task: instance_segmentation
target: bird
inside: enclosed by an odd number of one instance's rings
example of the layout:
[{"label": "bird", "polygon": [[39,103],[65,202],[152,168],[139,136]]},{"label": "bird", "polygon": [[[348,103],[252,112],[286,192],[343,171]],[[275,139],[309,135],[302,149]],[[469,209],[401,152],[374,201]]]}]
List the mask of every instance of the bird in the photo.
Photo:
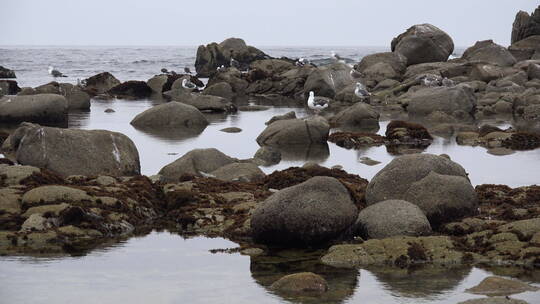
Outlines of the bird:
[{"label": "bird", "polygon": [[226,66],[222,65],[221,66],[216,68],[217,71],[219,71],[226,68],[224,67]]},{"label": "bird", "polygon": [[446,87],[451,87],[455,86],[455,82],[453,80],[449,79],[446,77],[445,76],[442,80],[442,85]]},{"label": "bird", "polygon": [[354,93],[355,95],[363,100],[367,98],[371,95],[367,90],[367,89],[362,83],[358,82],[357,81],[356,86]]},{"label": "bird", "polygon": [[439,76],[431,74],[427,74],[420,77],[420,81],[423,86],[432,87],[439,86],[441,81],[441,79]]},{"label": "bird", "polygon": [[240,67],[240,63],[238,61],[231,57],[230,62],[230,66],[233,67],[237,68],[238,70]]},{"label": "bird", "polygon": [[182,83],[182,87],[186,89],[190,89],[191,90],[197,88],[197,86],[193,83],[187,79],[183,79]]},{"label": "bird", "polygon": [[190,74],[191,74],[191,72],[189,68],[190,67],[185,67],[184,70],[185,73]]},{"label": "bird", "polygon": [[344,59],[338,54],[334,51],[332,51],[331,54],[332,58],[335,58],[333,59],[340,61]]},{"label": "bird", "polygon": [[162,68],[161,71],[162,73],[167,74],[169,73],[167,69],[166,68]]},{"label": "bird", "polygon": [[318,113],[322,110],[328,107],[328,100],[320,98],[316,98],[314,92],[310,90],[309,95],[308,101],[307,103],[309,108],[313,110],[317,113]]},{"label": "bird", "polygon": [[68,77],[59,71],[55,69],[51,66],[49,66],[48,71],[49,74],[56,78],[57,77]]},{"label": "bird", "polygon": [[309,60],[305,58],[299,58],[296,63],[297,66],[302,66],[310,64]]}]

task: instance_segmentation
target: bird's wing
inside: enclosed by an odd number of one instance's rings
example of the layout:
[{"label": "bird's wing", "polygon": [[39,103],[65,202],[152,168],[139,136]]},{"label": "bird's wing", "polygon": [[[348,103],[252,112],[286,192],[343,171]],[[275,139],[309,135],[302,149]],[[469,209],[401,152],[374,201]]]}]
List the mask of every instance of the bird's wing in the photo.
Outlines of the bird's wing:
[{"label": "bird's wing", "polygon": [[328,101],[324,99],[316,98],[313,103],[314,105],[319,106],[323,106],[328,104]]}]

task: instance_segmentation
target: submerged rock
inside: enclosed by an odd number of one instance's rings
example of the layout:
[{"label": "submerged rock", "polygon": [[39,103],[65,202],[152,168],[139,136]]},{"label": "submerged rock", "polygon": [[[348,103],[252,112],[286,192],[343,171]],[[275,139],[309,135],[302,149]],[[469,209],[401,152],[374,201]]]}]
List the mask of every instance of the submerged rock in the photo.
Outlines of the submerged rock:
[{"label": "submerged rock", "polygon": [[272,284],[270,288],[276,292],[281,293],[297,295],[302,294],[318,294],[326,292],[328,289],[328,284],[324,278],[319,275],[309,272],[304,272],[302,273],[298,273],[287,275],[281,278]]},{"label": "submerged rock", "polygon": [[502,296],[520,293],[527,291],[538,291],[538,288],[517,280],[503,278],[494,276],[491,276],[486,278],[476,286],[466,290],[467,292],[475,294],[479,294],[491,296]]},{"label": "submerged rock", "polygon": [[452,53],[454,49],[454,45],[451,37],[440,29],[430,24],[419,24],[411,27],[405,32],[393,39],[391,45],[391,51],[403,54],[407,59],[407,64],[410,65],[428,62],[437,62],[446,61]]}]

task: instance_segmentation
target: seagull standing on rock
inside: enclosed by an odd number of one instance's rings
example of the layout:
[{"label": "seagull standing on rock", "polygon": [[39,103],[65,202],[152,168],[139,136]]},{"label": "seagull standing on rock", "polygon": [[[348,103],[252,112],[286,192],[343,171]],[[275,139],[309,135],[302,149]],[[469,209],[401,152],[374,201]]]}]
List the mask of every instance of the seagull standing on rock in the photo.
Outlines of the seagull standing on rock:
[{"label": "seagull standing on rock", "polygon": [[305,58],[301,58],[297,60],[296,65],[298,66],[302,66],[310,64],[309,60]]},{"label": "seagull standing on rock", "polygon": [[57,77],[68,77],[65,75],[59,71],[55,69],[51,66],[49,66],[48,69],[48,73],[54,77],[56,78]]},{"label": "seagull standing on rock", "polygon": [[357,97],[358,97],[363,101],[368,98],[371,94],[367,91],[367,89],[362,83],[358,82],[356,83],[356,87],[354,93]]},{"label": "seagull standing on rock", "polygon": [[197,86],[193,83],[187,79],[183,79],[182,83],[182,87],[186,89],[192,90],[197,88]]},{"label": "seagull standing on rock", "polygon": [[321,111],[329,106],[328,100],[320,98],[316,98],[314,92],[310,90],[309,95],[308,101],[307,103],[309,108],[313,110],[318,114]]}]

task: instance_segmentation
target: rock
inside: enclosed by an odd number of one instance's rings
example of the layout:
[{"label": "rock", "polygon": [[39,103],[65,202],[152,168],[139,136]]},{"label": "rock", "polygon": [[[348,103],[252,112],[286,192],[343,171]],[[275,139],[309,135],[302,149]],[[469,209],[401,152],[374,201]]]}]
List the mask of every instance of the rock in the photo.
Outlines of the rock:
[{"label": "rock", "polygon": [[228,68],[219,71],[213,74],[211,78],[208,80],[207,87],[211,87],[215,84],[223,82],[227,83],[231,86],[232,90],[235,95],[244,95],[249,86],[248,82],[243,75],[238,69],[234,68]]},{"label": "rock", "polygon": [[21,89],[18,85],[16,81],[12,80],[0,80],[0,90],[1,94],[0,95],[15,95],[21,91]]},{"label": "rock", "polygon": [[354,205],[346,188],[335,178],[318,176],[297,185],[280,190],[272,195],[257,207],[251,218],[252,235],[257,242],[268,244],[276,244],[297,246],[318,244],[327,242],[346,232],[356,220],[357,209]]},{"label": "rock", "polygon": [[293,110],[282,115],[278,115],[274,116],[269,120],[266,123],[265,121],[265,125],[269,125],[276,121],[281,120],[294,119],[298,118],[296,116],[296,114]]},{"label": "rock", "polygon": [[304,85],[304,92],[308,92],[313,91],[316,96],[320,96],[332,98],[341,90],[352,83],[354,83],[350,75],[351,68],[345,64],[340,62],[317,68],[308,76]]},{"label": "rock", "polygon": [[405,72],[407,65],[407,58],[398,52],[386,52],[382,53],[377,53],[364,56],[356,67],[356,70],[365,75],[366,79],[378,82],[381,82],[388,79],[401,80],[401,78]]},{"label": "rock", "polygon": [[468,115],[473,112],[473,110],[476,105],[476,98],[472,91],[466,88],[458,86],[453,87],[435,87],[422,89],[412,94],[407,109],[409,115],[419,117],[424,117],[438,111],[457,117],[461,118],[461,113]]},{"label": "rock", "polygon": [[7,187],[0,188],[0,213],[5,214],[10,214],[17,215],[21,213],[21,195],[19,194],[19,190]]},{"label": "rock", "polygon": [[528,68],[527,75],[528,73],[528,78],[532,80],[533,79],[540,79],[540,64],[530,64]]},{"label": "rock", "polygon": [[458,164],[444,157],[428,154],[414,154],[410,155],[406,155],[395,158],[372,178],[366,190],[366,202],[370,205],[380,201],[395,199],[406,200],[405,194],[412,184],[424,178],[432,171],[436,173],[467,178],[465,170]]},{"label": "rock", "polygon": [[407,59],[407,64],[410,65],[429,62],[438,62],[447,61],[448,58],[452,53],[454,49],[454,45],[450,36],[438,28],[430,24],[420,24],[410,27],[408,30],[392,40],[391,47],[391,51],[403,54]]},{"label": "rock", "polygon": [[400,235],[415,236],[427,235],[431,233],[431,225],[421,209],[417,206],[406,201],[400,200],[387,200],[369,206],[363,209],[359,214],[358,219],[355,225],[358,231],[363,238],[383,238]]},{"label": "rock", "polygon": [[48,123],[63,122],[67,121],[67,116],[68,102],[64,97],[56,94],[37,94],[39,95],[21,96],[5,96],[0,99],[0,121],[13,123],[26,121],[31,122],[39,122]]},{"label": "rock", "polygon": [[503,296],[520,293],[527,291],[538,291],[538,288],[517,280],[503,278],[494,276],[491,276],[486,278],[476,286],[466,290],[466,292],[476,294],[486,295],[491,296]]},{"label": "rock", "polygon": [[10,137],[10,146],[16,153],[16,159],[20,164],[29,165],[54,171],[64,176],[77,175],[93,176],[98,175],[127,176],[140,174],[139,154],[133,142],[126,136],[120,133],[102,130],[85,130],[44,127],[35,124],[23,123]]},{"label": "rock", "polygon": [[23,223],[21,227],[21,231],[25,232],[32,231],[43,231],[51,228],[55,226],[51,220],[42,216],[43,215],[37,214],[33,214]]},{"label": "rock", "polygon": [[130,123],[134,126],[141,128],[147,127],[156,128],[169,128],[171,127],[176,128],[180,127],[187,128],[203,128],[208,125],[208,121],[198,109],[193,106],[173,101],[163,104],[157,105],[137,115]]},{"label": "rock", "polygon": [[491,40],[477,41],[472,47],[470,47],[463,53],[462,58],[467,60],[471,62],[479,62],[486,63],[503,67],[507,67],[512,66],[516,63],[516,60],[510,52],[505,48],[495,43]]},{"label": "rock", "polygon": [[230,133],[238,133],[242,132],[242,129],[241,128],[233,127],[227,127],[229,128],[224,128],[220,130],[221,132]]},{"label": "rock", "polygon": [[107,108],[107,109],[103,111],[106,113],[115,113],[116,111],[115,110],[111,108]]},{"label": "rock", "polygon": [[24,179],[30,176],[35,173],[39,173],[40,169],[35,167],[29,166],[4,166],[0,165],[0,176],[4,176],[3,183],[7,185],[17,185]]},{"label": "rock", "polygon": [[251,111],[249,112],[258,111],[265,111],[270,109],[270,107],[259,105],[247,105],[243,106],[239,106],[238,109],[238,110],[243,111]]},{"label": "rock", "polygon": [[488,64],[478,63],[480,64],[475,64],[471,70],[470,77],[473,81],[474,80],[485,82],[489,82],[503,77],[504,76],[504,72],[502,68],[498,66]]},{"label": "rock", "polygon": [[85,91],[89,92],[91,95],[95,95],[102,94],[108,91],[114,87],[121,84],[121,82],[108,72],[104,72],[93,76],[82,81]]},{"label": "rock", "polygon": [[60,203],[62,204],[56,204],[39,206],[35,207],[28,208],[26,212],[21,215],[24,218],[30,217],[35,214],[44,215],[48,215],[57,217],[61,214],[60,213],[67,209],[71,207],[69,204],[65,203]]},{"label": "rock", "polygon": [[359,102],[341,111],[330,119],[330,123],[337,126],[350,127],[364,129],[370,129],[379,127],[379,120],[380,114],[373,108],[375,107],[365,103]]},{"label": "rock", "polygon": [[465,177],[461,176],[445,175],[439,174],[432,171],[426,176],[416,182],[412,183],[404,195],[404,199],[420,207],[433,227],[438,226],[443,223],[447,223],[465,216],[477,214],[478,202],[475,191],[469,180]]},{"label": "rock", "polygon": [[229,100],[233,98],[235,94],[232,89],[231,85],[226,82],[219,82],[207,87],[203,90],[202,94],[207,95],[209,95],[221,97]]},{"label": "rock", "polygon": [[507,48],[510,52],[516,59],[519,62],[531,59],[540,59],[540,58],[536,58],[540,53],[540,34],[531,36],[519,41],[514,43]]},{"label": "rock", "polygon": [[425,127],[419,124],[405,121],[393,120],[387,126],[385,134],[386,138],[394,143],[402,144],[417,145],[421,146],[425,145],[429,145],[433,138]]},{"label": "rock", "polygon": [[324,278],[319,275],[309,272],[304,272],[302,273],[298,273],[287,275],[281,278],[275,282],[271,285],[270,289],[278,293],[291,294],[320,294],[325,292],[328,290],[328,286],[327,282]]},{"label": "rock", "polygon": [[90,96],[79,87],[71,84],[66,83],[62,83],[60,86],[62,90],[61,93],[68,101],[68,110],[81,110],[90,109],[91,104],[90,103]]},{"label": "rock", "polygon": [[179,102],[193,106],[199,110],[205,112],[236,112],[236,106],[224,98],[216,96],[208,95],[203,95],[191,93],[192,94],[186,94],[179,98],[175,98],[174,100]]},{"label": "rock", "polygon": [[529,303],[523,300],[509,298],[507,297],[490,297],[486,298],[473,299],[462,302],[457,303],[459,304],[529,304]]},{"label": "rock", "polygon": [[127,81],[115,86],[107,91],[106,93],[110,95],[114,96],[118,98],[135,99],[141,99],[148,98],[152,93],[152,89],[143,81],[137,81],[131,80],[133,81]]},{"label": "rock", "polygon": [[519,236],[520,239],[525,239],[527,240],[531,238],[538,232],[540,232],[540,217],[531,219],[516,221],[498,227],[498,232],[511,232]]},{"label": "rock", "polygon": [[68,203],[76,203],[87,202],[92,201],[92,197],[89,196],[85,191],[74,188],[63,186],[40,186],[29,191],[24,194],[22,198],[22,202],[23,206],[34,206],[40,204],[54,204],[59,202]]},{"label": "rock", "polygon": [[456,136],[456,140],[457,144],[462,145],[466,145],[475,146],[479,144],[480,144],[479,134],[476,132],[469,132],[465,131],[467,132],[459,132]]},{"label": "rock", "polygon": [[400,84],[400,82],[396,80],[392,79],[385,79],[377,84],[374,89],[374,91],[384,90],[387,89],[391,88]]},{"label": "rock", "polygon": [[264,146],[260,148],[259,148],[255,154],[253,158],[254,158],[254,162],[260,165],[265,166],[271,166],[277,164],[281,161],[281,153],[276,149],[269,146]]},{"label": "rock", "polygon": [[512,44],[533,35],[540,35],[540,5],[530,16],[527,12],[521,11],[517,13],[514,21],[512,27],[511,42]]},{"label": "rock", "polygon": [[361,157],[360,159],[359,157],[359,162],[366,165],[370,166],[374,166],[379,164],[382,162],[374,160],[368,157]]},{"label": "rock", "polygon": [[163,181],[170,182],[178,181],[185,174],[200,176],[202,176],[201,172],[207,174],[229,164],[237,162],[237,160],[226,155],[214,148],[208,149],[195,149],[185,154],[175,161],[167,165],[160,170],[158,174],[162,175]]},{"label": "rock", "polygon": [[265,178],[266,174],[256,165],[252,163],[232,163],[221,167],[209,173],[217,179],[225,181],[231,181],[252,182],[259,181]]},{"label": "rock", "polygon": [[14,71],[9,69],[2,66],[0,66],[0,78],[16,78],[15,72]]},{"label": "rock", "polygon": [[265,130],[258,136],[256,140],[259,145],[275,145],[279,146],[295,144],[326,143],[328,136],[330,127],[325,119],[319,116],[318,116],[307,119],[298,119],[278,120],[267,126]]},{"label": "rock", "polygon": [[155,75],[146,82],[148,87],[155,93],[160,94],[163,92],[163,88],[165,84],[166,84],[168,80],[168,76],[166,75]]},{"label": "rock", "polygon": [[246,69],[252,61],[270,58],[268,55],[254,47],[246,45],[243,39],[236,38],[229,38],[218,44],[214,42],[205,46],[201,45],[198,47],[196,56],[195,67],[198,77],[210,77],[215,73],[217,68],[222,66],[229,67],[230,65],[231,58],[234,58],[239,64],[242,69]]}]

